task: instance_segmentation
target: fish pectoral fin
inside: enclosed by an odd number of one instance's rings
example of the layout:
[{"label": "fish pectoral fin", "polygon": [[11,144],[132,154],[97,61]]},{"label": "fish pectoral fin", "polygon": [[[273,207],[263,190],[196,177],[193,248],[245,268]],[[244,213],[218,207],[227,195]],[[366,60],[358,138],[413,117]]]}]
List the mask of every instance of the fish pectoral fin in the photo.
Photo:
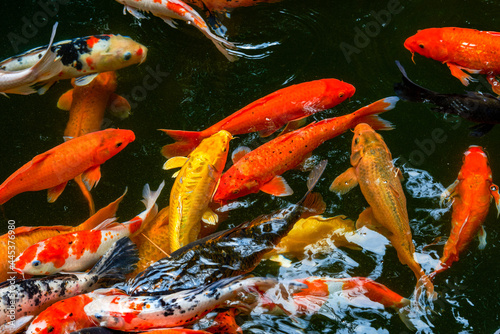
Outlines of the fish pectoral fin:
[{"label": "fish pectoral fin", "polygon": [[166,23],[173,28],[177,28],[177,24],[172,18],[163,16],[160,16],[161,19]]},{"label": "fish pectoral fin", "polygon": [[8,97],[5,93],[15,94],[24,95],[28,95],[32,94],[37,93],[37,89],[34,89],[32,86],[33,83],[30,83],[30,84],[13,88],[8,90],[4,92],[1,93],[7,97]]},{"label": "fish pectoral fin", "polygon": [[262,191],[269,194],[280,197],[288,196],[293,194],[293,191],[282,176],[275,176],[272,180],[260,187],[260,191]]},{"label": "fish pectoral fin", "polygon": [[50,203],[54,203],[64,190],[67,183],[67,181],[65,182],[60,184],[52,188],[48,189],[47,200]]},{"label": "fish pectoral fin", "polygon": [[140,20],[141,19],[146,19],[149,17],[144,16],[140,11],[134,8],[129,6],[125,6],[124,9],[124,15],[126,11],[136,18]]},{"label": "fish pectoral fin", "polygon": [[90,230],[101,230],[114,227],[114,226],[118,226],[120,223],[117,222],[117,218],[115,217],[110,218],[106,219],[99,224]]},{"label": "fish pectoral fin", "polygon": [[472,126],[468,129],[470,129],[469,136],[474,137],[481,137],[485,135],[490,131],[491,131],[495,124],[485,123],[481,123]]},{"label": "fish pectoral fin", "polygon": [[263,138],[267,137],[271,135],[276,132],[277,129],[276,126],[272,125],[268,125],[266,128],[258,131],[259,136]]},{"label": "fish pectoral fin", "polygon": [[127,99],[117,94],[113,93],[110,97],[108,101],[107,111],[114,116],[122,120],[126,118],[130,115],[131,106]]},{"label": "fish pectoral fin", "polygon": [[57,106],[59,109],[69,111],[71,107],[73,99],[73,93],[74,89],[70,89],[65,93],[61,95],[57,103]]},{"label": "fish pectoral fin", "polygon": [[468,86],[470,82],[473,82],[478,81],[472,77],[464,72],[462,71],[464,70],[468,71],[470,73],[474,73],[477,71],[470,69],[469,69],[455,65],[450,63],[446,63],[450,70],[452,75],[455,77],[459,79],[464,86]]},{"label": "fish pectoral fin", "polygon": [[490,187],[490,193],[493,198],[495,202],[495,205],[497,209],[497,219],[500,215],[500,195],[499,188],[496,184],[492,184]]},{"label": "fish pectoral fin", "polygon": [[231,157],[233,164],[237,162],[242,158],[248,153],[252,151],[251,150],[249,147],[243,146],[239,146],[239,147],[235,149],[232,153]]},{"label": "fish pectoral fin", "polygon": [[483,250],[486,246],[487,245],[486,238],[487,234],[484,228],[484,226],[481,226],[481,228],[478,233],[479,244],[478,248],[479,250]]},{"label": "fish pectoral fin", "polygon": [[364,226],[384,236],[389,240],[392,235],[390,231],[379,223],[374,216],[372,208],[368,207],[360,214],[356,222],[355,226],[357,230],[361,229]]},{"label": "fish pectoral fin", "polygon": [[94,73],[92,74],[91,74],[75,78],[75,85],[78,86],[83,86],[87,85],[95,79],[99,73]]},{"label": "fish pectoral fin", "polygon": [[442,207],[445,200],[448,199],[448,201],[454,196],[456,195],[455,190],[456,186],[459,184],[459,180],[457,179],[447,188],[443,192],[440,196],[440,207]]},{"label": "fish pectoral fin", "polygon": [[188,158],[186,157],[180,156],[176,156],[178,157],[173,157],[167,160],[163,166],[164,171],[165,170],[168,170],[176,168],[180,168],[187,162]]},{"label": "fish pectoral fin", "polygon": [[351,167],[343,173],[338,176],[332,183],[329,189],[330,191],[335,192],[340,195],[346,194],[349,191],[358,185],[358,179],[356,173],[355,167]]},{"label": "fish pectoral fin", "polygon": [[207,208],[202,217],[202,221],[210,225],[216,225],[218,222],[218,215],[209,208]]},{"label": "fish pectoral fin", "polygon": [[[284,128],[280,133],[279,135],[282,135],[296,130],[302,127],[306,124],[306,117],[308,116],[305,116],[305,117],[288,122]],[[261,137],[266,137],[262,135],[261,133]],[[277,130],[276,128],[273,132]]]},{"label": "fish pectoral fin", "polygon": [[82,180],[89,191],[95,186],[97,185],[101,177],[100,166],[101,165],[97,165],[88,169],[84,172],[82,174]]}]

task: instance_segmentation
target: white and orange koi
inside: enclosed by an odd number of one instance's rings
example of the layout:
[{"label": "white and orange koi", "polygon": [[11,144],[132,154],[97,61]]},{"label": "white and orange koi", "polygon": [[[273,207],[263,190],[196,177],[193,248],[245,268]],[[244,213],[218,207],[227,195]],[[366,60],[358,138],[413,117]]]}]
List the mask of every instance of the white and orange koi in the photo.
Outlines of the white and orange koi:
[{"label": "white and orange koi", "polygon": [[198,29],[208,38],[212,41],[217,48],[229,61],[234,61],[238,59],[234,54],[230,54],[226,48],[235,49],[234,44],[212,33],[203,19],[193,8],[182,1],[178,0],[115,0],[124,5],[124,14],[126,10],[132,15],[138,19],[146,18],[140,11],[152,13],[155,16],[159,17],[172,27],[176,27],[173,19],[179,19],[185,21]]},{"label": "white and orange koi", "polygon": [[[97,35],[89,36],[62,41],[55,43],[50,47],[50,51],[56,54],[59,59],[55,62],[62,64],[60,72],[44,81],[39,81],[38,94],[44,94],[56,81],[64,79],[77,78],[76,83],[77,86],[82,86],[87,84],[95,78],[99,72],[114,71],[134,64],[141,63],[146,59],[147,53],[147,48],[128,37],[108,34],[109,35]],[[49,50],[48,46],[43,46],[25,52],[21,54],[8,58],[0,62],[0,70],[5,71],[20,71],[34,66],[45,54]],[[10,94],[14,91],[8,91]]]},{"label": "white and orange koi", "polygon": [[155,203],[164,185],[163,181],[156,192],[151,192],[148,183],[144,188],[143,193],[146,210],[128,222],[121,224],[105,221],[104,226],[98,226],[96,229],[60,235],[44,240],[28,248],[20,255],[16,259],[14,265],[14,270],[18,272],[33,275],[46,275],[64,271],[69,272],[84,271],[97,262],[98,259],[115,243],[120,239],[125,237],[132,236],[140,232],[144,226],[157,214],[157,207]]}]

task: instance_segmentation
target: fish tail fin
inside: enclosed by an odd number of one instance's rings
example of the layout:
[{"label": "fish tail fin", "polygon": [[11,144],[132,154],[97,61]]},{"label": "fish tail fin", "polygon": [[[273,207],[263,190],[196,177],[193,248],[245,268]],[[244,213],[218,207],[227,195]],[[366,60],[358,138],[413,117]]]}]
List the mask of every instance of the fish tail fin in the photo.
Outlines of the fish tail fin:
[{"label": "fish tail fin", "polygon": [[428,99],[438,94],[418,85],[409,79],[404,69],[400,63],[396,60],[396,64],[401,72],[402,76],[402,82],[394,84],[394,90],[397,96],[402,99],[407,101],[416,102],[426,102]]},{"label": "fish tail fin", "polygon": [[91,269],[89,272],[90,275],[97,275],[98,279],[97,283],[101,286],[110,286],[114,284],[125,280],[125,275],[134,270],[137,262],[139,261],[139,254],[136,246],[127,236],[117,241],[101,258]]},{"label": "fish tail fin", "polygon": [[130,229],[131,231],[131,238],[139,233],[151,222],[158,212],[158,206],[155,204],[165,184],[165,181],[162,182],[158,188],[155,192],[151,191],[149,184],[145,184],[143,191],[143,199],[142,201],[147,208],[141,213],[129,222],[132,225]]},{"label": "fish tail fin", "polygon": [[195,149],[198,144],[206,137],[203,132],[195,131],[170,130],[160,129],[176,141],[175,143],[166,145],[162,148],[161,152],[166,158],[170,158],[178,156],[187,156],[191,151]]},{"label": "fish tail fin", "polygon": [[400,307],[397,310],[398,315],[400,319],[406,326],[410,331],[416,332],[417,330],[412,320],[411,303],[410,299],[404,298],[401,303]]},{"label": "fish tail fin", "polygon": [[395,96],[391,96],[377,101],[370,104],[355,111],[356,116],[357,115],[354,126],[361,123],[366,123],[370,125],[374,130],[390,130],[394,129],[394,125],[390,122],[383,119],[377,115],[384,112],[394,108],[396,104],[399,100],[399,98]]},{"label": "fish tail fin", "polygon": [[58,57],[57,53],[51,50],[57,28],[58,23],[56,22],[53,27],[52,33],[49,44],[47,48],[47,51],[41,59],[34,65],[32,69],[36,76],[40,81],[49,79],[54,76],[61,72],[63,66],[61,62],[57,61]]},{"label": "fish tail fin", "polygon": [[424,274],[422,274],[418,280],[416,285],[415,292],[415,296],[418,298],[422,292],[423,291],[425,291],[426,295],[429,299],[434,300],[438,297],[437,296],[434,290],[434,286],[431,280],[428,275]]},{"label": "fish tail fin", "polygon": [[228,49],[235,50],[236,46],[232,43],[210,32],[207,27],[207,29],[206,30],[202,30],[206,37],[210,39],[214,44],[219,51],[231,62],[238,60],[238,56],[234,54],[230,53]]}]

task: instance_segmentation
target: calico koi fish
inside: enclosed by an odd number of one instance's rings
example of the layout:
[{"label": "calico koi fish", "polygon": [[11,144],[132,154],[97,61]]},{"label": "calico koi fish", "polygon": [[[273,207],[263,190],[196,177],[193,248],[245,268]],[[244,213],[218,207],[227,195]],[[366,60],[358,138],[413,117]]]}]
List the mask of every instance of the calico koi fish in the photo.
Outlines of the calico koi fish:
[{"label": "calico koi fish", "polygon": [[[94,266],[88,273],[59,274],[40,278],[4,282],[0,286],[0,294],[4,297],[0,298],[0,324],[6,324],[5,328],[9,327],[8,319],[16,319],[27,316],[35,316],[52,304],[60,300],[68,298],[100,288],[110,286],[125,279],[125,274],[133,270],[135,263],[139,260],[136,246],[127,237],[116,242],[108,251]],[[15,314],[10,314],[11,306],[15,305]]]},{"label": "calico koi fish", "polygon": [[294,192],[280,175],[289,170],[298,166],[310,155],[312,151],[324,142],[337,136],[360,123],[367,122],[379,129],[393,129],[391,124],[379,118],[378,114],[394,108],[398,98],[393,96],[380,100],[349,114],[312,123],[305,127],[277,137],[245,155],[235,162],[233,166],[222,175],[219,186],[213,198],[215,202],[224,203],[249,194],[261,191],[277,196],[285,196],[290,195]]},{"label": "calico koi fish", "polygon": [[402,172],[394,167],[391,154],[382,137],[367,124],[361,123],[355,127],[352,145],[351,162],[352,167],[335,179],[329,189],[340,194],[344,194],[359,184],[365,198],[370,206],[361,213],[355,227],[360,228],[364,225],[375,230],[390,240],[398,255],[400,262],[409,266],[414,273],[418,281],[417,287],[424,283],[428,297],[435,295],[432,282],[414,258],[415,248],[413,242],[406,205],[406,199],[401,184]]},{"label": "calico koi fish", "polygon": [[57,26],[57,22],[54,26],[49,44],[43,57],[42,57],[32,66],[23,70],[17,71],[10,71],[0,70],[0,93],[6,96],[6,93],[10,93],[26,95],[37,92],[31,86],[40,81],[45,81],[58,74],[59,74],[62,69],[62,63],[57,60],[58,54],[50,50],[51,49]]},{"label": "calico koi fish", "polygon": [[228,52],[226,48],[235,49],[235,46],[230,42],[212,33],[203,19],[194,9],[182,1],[180,0],[115,0],[124,6],[124,14],[126,10],[137,19],[147,18],[140,12],[142,11],[151,13],[160,18],[169,25],[174,28],[176,28],[176,23],[172,19],[180,19],[192,25],[196,28],[212,41],[216,47],[229,61],[233,61],[238,60],[236,56]]},{"label": "calico koi fish", "polygon": [[[141,63],[146,59],[147,53],[147,48],[127,37],[116,35],[94,35],[55,43],[50,47],[50,51],[57,54],[58,61],[62,66],[62,70],[55,76],[47,80],[40,83],[39,94],[45,93],[56,81],[64,79],[76,78],[76,85],[86,85],[96,77],[98,72],[114,71],[134,64]],[[5,71],[20,71],[34,66],[44,55],[47,51],[47,46],[43,46],[25,52],[21,54],[6,59],[0,62],[0,70]]]},{"label": "calico koi fish", "polygon": [[83,271],[94,264],[117,240],[139,233],[142,226],[148,223],[157,214],[157,208],[155,203],[164,185],[163,181],[156,192],[151,192],[148,184],[144,187],[143,194],[145,207],[147,209],[130,221],[121,224],[117,223],[108,224],[108,222],[104,222],[103,226],[89,231],[83,231],[56,236],[42,241],[29,247],[20,255],[16,259],[14,265],[15,271],[33,275],[46,275],[63,271],[70,272],[79,271]]},{"label": "calico koi fish", "polygon": [[0,204],[3,204],[18,194],[28,191],[35,191],[48,189],[48,202],[53,203],[63,191],[68,181],[81,174],[84,183],[90,190],[101,178],[100,165],[121,151],[131,142],[136,139],[134,134],[131,130],[111,129],[90,133],[59,145],[35,157],[16,171],[0,185]]},{"label": "calico koi fish", "polygon": [[171,252],[196,240],[201,229],[200,220],[216,226],[219,217],[208,207],[225,166],[230,142],[233,137],[229,132],[222,130],[202,141],[198,147],[186,157],[175,157],[168,160],[164,166],[164,170],[183,166],[176,174],[176,178],[170,194],[169,231],[170,238],[169,243]]},{"label": "calico koi fish", "polygon": [[401,99],[414,102],[434,103],[435,107],[431,109],[436,112],[454,114],[472,122],[479,123],[471,128],[470,136],[481,137],[490,131],[494,125],[500,123],[500,99],[492,95],[486,93],[466,91],[466,94],[442,94],[435,92],[429,90],[416,84],[409,79],[404,69],[397,60],[396,63],[401,72],[403,77],[403,81],[394,85],[395,92]]},{"label": "calico koi fish", "polygon": [[220,280],[207,286],[166,295],[152,296],[128,296],[124,295],[106,296],[91,293],[93,301],[84,307],[84,311],[93,321],[101,326],[113,329],[128,331],[135,331],[189,325],[215,309],[234,307],[249,311],[259,300],[259,291],[265,291],[277,284],[277,280],[270,278],[247,278],[235,277]]},{"label": "calico koi fish", "polygon": [[446,199],[452,200],[453,204],[451,233],[444,247],[443,255],[438,266],[432,276],[449,268],[452,263],[459,260],[459,254],[465,250],[477,233],[480,240],[479,248],[482,249],[486,246],[486,233],[482,225],[488,213],[491,199],[494,199],[497,210],[500,213],[500,195],[498,186],[492,183],[492,173],[489,165],[487,156],[481,147],[473,145],[464,153],[463,164],[456,181],[446,189],[441,196],[441,203]]},{"label": "calico koi fish", "polygon": [[168,158],[175,156],[186,156],[204,139],[221,130],[225,130],[234,135],[243,134],[258,131],[263,137],[268,136],[290,122],[296,122],[317,112],[334,107],[355,94],[354,86],[336,79],[322,79],[320,80],[301,83],[283,88],[257,100],[232,114],[221,121],[202,131],[161,130],[178,142],[163,147],[162,154]]},{"label": "calico koi fish", "polygon": [[405,40],[404,45],[412,54],[417,53],[425,57],[433,59],[447,64],[453,76],[459,79],[463,85],[467,86],[470,81],[475,81],[472,77],[464,72],[486,74],[488,82],[492,85],[492,89],[496,94],[500,94],[500,83],[496,80],[495,76],[500,74],[500,61],[497,56],[500,52],[500,33],[492,31],[481,31],[473,29],[452,27],[445,27],[443,28],[432,28],[420,30],[414,35]]},{"label": "calico koi fish", "polygon": [[[23,277],[15,272],[11,272],[11,268],[7,259],[13,260],[30,246],[48,238],[58,235],[93,229],[105,220],[114,217],[120,203],[126,192],[122,196],[107,206],[101,209],[87,220],[76,227],[59,225],[55,226],[35,226],[37,227],[21,226],[16,228],[10,232],[5,234],[0,237],[0,259],[4,259],[0,264],[0,282],[5,281],[14,274],[17,274],[17,279]],[[15,240],[15,252],[12,256],[8,251],[8,245],[12,246],[12,240]],[[11,243],[7,242],[11,239]]]},{"label": "calico koi fish", "polygon": [[326,166],[326,161],[323,161],[311,171],[307,184],[309,188],[305,196],[296,204],[290,208],[278,211],[268,215],[260,216],[253,220],[239,225],[229,230],[220,231],[191,243],[181,248],[153,264],[134,278],[127,281],[123,288],[130,295],[147,295],[170,294],[178,291],[190,289],[212,283],[224,278],[245,274],[254,269],[266,253],[272,250],[279,242],[292,228],[301,215],[317,202],[316,194],[310,194]]}]

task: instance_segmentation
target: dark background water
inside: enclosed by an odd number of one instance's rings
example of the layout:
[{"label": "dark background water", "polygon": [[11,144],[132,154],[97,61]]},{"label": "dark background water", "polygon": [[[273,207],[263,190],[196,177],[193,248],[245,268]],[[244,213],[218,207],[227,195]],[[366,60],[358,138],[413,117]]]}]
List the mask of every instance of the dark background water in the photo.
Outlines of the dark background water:
[{"label": "dark background water", "polygon": [[[0,23],[0,59],[47,43],[53,22],[60,21],[56,41],[100,33],[115,33],[129,36],[150,48],[145,64],[120,70],[117,93],[127,96],[134,106],[132,116],[122,121],[107,116],[106,125],[134,130],[137,139],[122,152],[102,166],[102,180],[92,192],[98,209],[117,198],[127,186],[129,190],[118,212],[121,222],[144,210],[140,201],[143,185],[148,182],[154,188],[165,178],[167,186],[159,201],[160,208],[168,205],[168,190],[172,183],[171,174],[161,169],[164,159],[158,151],[172,140],[155,129],[161,128],[202,130],[249,103],[287,85],[323,78],[334,77],[353,84],[357,90],[352,99],[333,109],[314,115],[315,120],[345,114],[381,98],[393,95],[393,84],[401,79],[394,60],[400,60],[411,78],[427,88],[442,92],[463,92],[464,88],[458,80],[451,76],[446,65],[415,55],[416,65],[411,62],[411,55],[403,46],[403,40],[422,28],[448,26],[468,27],[483,30],[499,30],[500,3],[493,1],[351,1],[290,0],[234,10],[228,17],[221,17],[229,40],[244,46],[247,56],[234,63],[228,62],[200,32],[182,22],[174,30],[155,17],[140,23],[131,16],[122,16],[122,6],[114,1],[82,1],[63,1],[56,14],[39,23],[38,31],[16,50],[8,38],[13,34],[23,36],[22,25],[38,17],[41,7],[36,1],[3,2],[0,6],[3,17]],[[428,105],[399,102],[396,109],[382,116],[395,124],[397,129],[382,134],[407,179],[404,183],[415,246],[424,259],[441,255],[442,245],[421,250],[439,236],[446,238],[450,228],[450,211],[439,209],[439,192],[454,181],[460,168],[463,152],[472,144],[483,146],[488,151],[494,180],[500,183],[500,158],[497,152],[500,129],[496,128],[480,140],[468,136],[469,123],[433,113]],[[441,296],[429,321],[435,333],[493,333],[500,328],[499,243],[500,228],[493,206],[485,223],[488,245],[479,252],[476,239],[452,268],[436,279],[436,289]],[[3,180],[31,158],[61,143],[68,114],[55,106],[59,96],[71,87],[68,80],[54,86],[45,95],[15,96],[0,99],[0,179]],[[388,248],[383,258],[367,253],[342,250],[309,261],[295,262],[293,269],[279,269],[276,264],[265,261],[257,270],[256,274],[286,277],[327,276],[335,277],[370,276],[406,297],[412,293],[415,282],[413,273],[400,263],[394,250]],[[345,308],[335,314],[318,315],[295,322],[285,316],[245,317],[243,328],[250,333],[367,333],[371,332],[402,333],[409,331],[393,311]],[[2,233],[6,231],[6,219],[15,220],[16,226],[31,225],[78,224],[88,217],[87,205],[76,185],[72,181],[54,205],[46,203],[46,191],[20,194],[4,205]],[[318,186],[328,206],[325,216],[344,214],[354,219],[367,205],[358,188],[341,199],[327,190],[331,181],[348,167],[352,134],[348,132],[320,146],[314,153],[317,157],[329,159],[327,170]],[[249,207],[232,211],[225,225],[229,227],[297,201],[305,190],[306,173],[291,171],[284,174],[296,194],[287,198],[277,198],[261,193],[249,196]],[[136,89],[148,73],[148,67],[170,73],[143,98]],[[231,149],[243,144],[255,148],[265,141],[254,134],[240,136],[231,143]],[[469,89],[491,92],[483,77],[475,76],[482,80],[471,85]],[[382,27],[375,17],[389,8],[393,9]],[[347,57],[341,47],[348,44],[358,49]],[[432,131],[445,133],[441,142],[432,141]],[[368,39],[355,41],[359,31],[368,31]]]}]

